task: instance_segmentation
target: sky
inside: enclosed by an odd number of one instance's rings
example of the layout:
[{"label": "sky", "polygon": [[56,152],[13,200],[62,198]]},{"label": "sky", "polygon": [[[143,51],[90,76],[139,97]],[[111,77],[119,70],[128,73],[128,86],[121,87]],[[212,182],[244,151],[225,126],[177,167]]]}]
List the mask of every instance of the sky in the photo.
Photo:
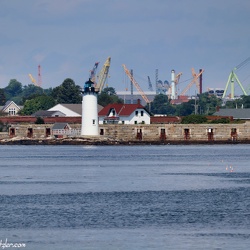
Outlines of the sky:
[{"label": "sky", "polygon": [[[158,79],[171,81],[171,70],[174,69],[176,73],[182,73],[177,89],[181,92],[192,80],[192,67],[197,74],[200,69],[204,69],[203,78],[203,92],[210,88],[225,88],[230,72],[243,61],[250,57],[250,0],[71,0],[0,0],[0,88],[6,87],[11,79],[15,79],[25,85],[32,84],[28,74],[32,74],[34,78],[38,79],[38,64],[41,68],[42,88],[58,87],[67,77],[73,79],[77,85],[82,86],[88,79],[95,62],[99,62],[97,73],[99,73],[107,58],[111,56],[111,65],[109,70],[108,85],[117,91],[123,91],[129,86],[129,81],[121,64],[125,64],[128,69],[133,69],[135,79],[143,91],[148,91],[148,82],[147,77],[149,76],[155,90],[155,73],[158,68]],[[237,75],[245,89],[250,88],[250,63],[236,71]],[[187,94],[197,91],[195,84],[190,89]],[[241,90],[236,86],[236,93]]]}]

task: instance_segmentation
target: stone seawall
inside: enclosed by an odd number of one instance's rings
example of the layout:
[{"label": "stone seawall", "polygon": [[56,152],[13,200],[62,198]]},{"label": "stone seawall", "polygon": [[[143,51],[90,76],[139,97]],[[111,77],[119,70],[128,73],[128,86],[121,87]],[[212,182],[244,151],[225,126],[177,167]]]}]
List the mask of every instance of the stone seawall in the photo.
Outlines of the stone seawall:
[{"label": "stone seawall", "polygon": [[[62,136],[56,140],[52,130],[53,124],[38,125],[34,124],[18,125],[11,125],[9,132],[6,136],[0,138],[2,144],[12,144],[16,143],[23,144],[42,144],[99,144],[103,145],[124,144],[174,144],[179,143],[183,144],[196,143],[250,143],[250,122],[246,122],[241,124],[157,124],[145,125],[141,124],[135,125],[99,125],[99,134],[101,135],[96,138],[84,138],[68,133]],[[80,129],[81,125],[79,124],[75,124],[70,126],[73,129]]]}]

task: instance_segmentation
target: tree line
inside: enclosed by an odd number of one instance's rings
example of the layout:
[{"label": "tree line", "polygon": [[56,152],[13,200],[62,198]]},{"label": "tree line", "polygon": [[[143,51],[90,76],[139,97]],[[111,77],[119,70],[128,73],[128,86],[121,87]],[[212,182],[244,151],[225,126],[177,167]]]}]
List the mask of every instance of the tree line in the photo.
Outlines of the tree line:
[{"label": "tree line", "polygon": [[[74,82],[75,81],[67,77],[62,84],[54,88],[45,89],[31,84],[23,86],[22,84],[15,79],[10,80],[9,84],[4,88],[0,89],[0,105],[3,106],[8,100],[12,100],[18,105],[23,106],[20,115],[30,115],[39,110],[47,110],[59,103],[78,104],[82,103],[82,96],[81,87]],[[195,98],[178,105],[173,105],[167,95],[162,94],[156,95],[153,101],[145,106],[152,114],[159,114],[171,116],[187,116],[192,114],[207,115],[211,115],[215,112],[217,107],[224,108],[238,108],[242,107],[246,108],[250,108],[250,96],[242,96],[241,98],[223,103],[222,99],[206,92],[196,96]],[[114,88],[110,87],[106,87],[98,96],[98,104],[105,106],[111,103],[123,103],[122,99],[118,97]]]},{"label": "tree line", "polygon": [[[15,79],[10,80],[9,84],[4,88],[0,90],[0,104],[1,106],[5,105],[6,101],[10,100],[15,102],[18,106],[23,106],[23,108],[20,112],[21,115],[30,115],[34,113],[39,110],[47,110],[59,103],[64,104],[81,104],[82,100],[82,91],[81,87],[74,82],[75,81],[67,77],[62,84],[54,88],[44,89],[35,85],[31,84],[23,86],[20,82]],[[105,106],[110,103],[122,103],[123,101],[117,96],[114,88],[109,87],[104,89],[98,96],[98,103],[103,106]]]}]

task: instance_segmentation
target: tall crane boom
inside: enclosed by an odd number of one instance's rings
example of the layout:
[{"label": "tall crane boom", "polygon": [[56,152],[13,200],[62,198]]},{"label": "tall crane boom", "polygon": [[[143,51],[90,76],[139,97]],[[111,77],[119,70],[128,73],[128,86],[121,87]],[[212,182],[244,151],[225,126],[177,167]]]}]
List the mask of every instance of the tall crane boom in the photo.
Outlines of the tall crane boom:
[{"label": "tall crane boom", "polygon": [[93,69],[91,70],[90,71],[90,78],[92,82],[96,83],[96,78],[95,80],[96,72],[97,68],[99,64],[99,62],[96,62],[94,65]]},{"label": "tall crane boom", "polygon": [[197,81],[200,76],[201,76],[204,71],[205,70],[201,70],[197,75],[195,72],[193,68],[192,67],[192,71],[193,79],[181,93],[180,95],[183,96],[181,95],[185,95],[185,94],[191,87],[195,82],[198,90],[199,92],[200,90],[200,86],[198,82]]},{"label": "tall crane boom", "polygon": [[238,78],[235,72],[237,70],[238,70],[243,67],[247,65],[245,64],[248,64],[250,60],[250,57],[247,58],[247,59],[242,62],[232,70],[228,78],[224,92],[222,98],[225,98],[226,93],[230,83],[231,85],[231,99],[234,99],[235,97],[234,95],[235,79],[236,81],[242,90],[243,93],[246,97],[247,95],[247,93],[244,88],[242,84]]},{"label": "tall crane boom", "polygon": [[28,76],[29,76],[31,80],[34,85],[39,87],[39,86],[36,82],[36,81],[31,74],[28,74]]},{"label": "tall crane boom", "polygon": [[98,78],[98,82],[96,88],[97,90],[98,88],[99,92],[101,92],[105,83],[106,79],[107,79],[110,66],[111,61],[111,57],[108,57],[104,64],[104,65],[100,73]]},{"label": "tall crane boom", "polygon": [[153,88],[150,77],[148,75],[148,82],[149,86],[148,87],[150,91],[153,91]]},{"label": "tall crane boom", "polygon": [[38,87],[41,87],[42,83],[41,68],[40,64],[39,66],[38,64],[38,75],[37,82],[30,73],[29,75],[28,73],[28,75],[30,78],[33,84]]},{"label": "tall crane boom", "polygon": [[139,85],[135,80],[133,76],[132,76],[130,72],[123,63],[122,67],[123,66],[125,72],[129,78],[130,80],[136,88],[146,103],[149,104],[150,102],[150,101],[143,91]]}]

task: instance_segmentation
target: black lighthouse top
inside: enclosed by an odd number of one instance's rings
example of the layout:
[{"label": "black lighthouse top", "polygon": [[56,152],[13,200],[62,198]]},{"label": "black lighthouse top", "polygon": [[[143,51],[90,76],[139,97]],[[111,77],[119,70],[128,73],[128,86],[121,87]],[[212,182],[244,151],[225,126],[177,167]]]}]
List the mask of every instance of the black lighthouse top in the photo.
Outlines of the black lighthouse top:
[{"label": "black lighthouse top", "polygon": [[92,80],[90,79],[86,82],[85,82],[83,91],[81,92],[86,93],[97,93],[98,91],[96,90],[94,86],[94,82],[90,81]]}]

